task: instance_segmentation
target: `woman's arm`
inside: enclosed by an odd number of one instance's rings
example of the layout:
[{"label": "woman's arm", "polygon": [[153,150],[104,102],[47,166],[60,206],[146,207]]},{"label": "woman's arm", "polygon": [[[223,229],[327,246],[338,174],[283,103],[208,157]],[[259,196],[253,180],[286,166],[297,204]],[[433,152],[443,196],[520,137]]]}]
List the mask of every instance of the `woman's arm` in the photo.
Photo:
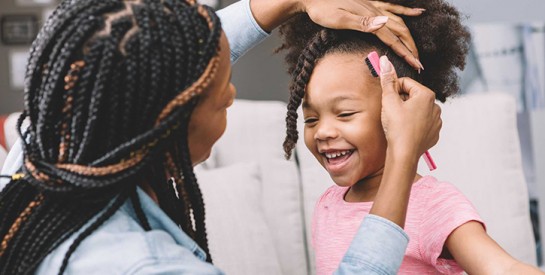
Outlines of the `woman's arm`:
[{"label": "woman's arm", "polygon": [[418,16],[424,11],[416,8],[408,8],[400,6],[376,1],[362,0],[325,1],[319,0],[243,0],[233,4],[228,7],[218,11],[225,32],[231,45],[233,63],[243,54],[266,38],[271,31],[289,19],[294,15],[301,12],[306,12],[314,22],[323,26],[336,29],[350,29],[373,33],[386,44],[391,46],[393,50],[416,69],[422,68],[418,58],[418,52],[411,35],[401,19],[396,14],[411,16]]},{"label": "woman's arm", "polygon": [[515,259],[499,246],[493,239],[489,237],[480,223],[471,221],[462,225],[453,231],[447,239],[445,244],[449,251],[456,261],[468,274],[522,274],[526,275],[535,274],[545,274],[538,269]]},{"label": "woman's arm", "polygon": [[[394,68],[386,56],[380,57],[382,96],[382,109],[381,118],[388,145],[384,172],[380,186],[370,213],[389,219],[401,227],[404,227],[406,212],[411,188],[416,172],[419,157],[428,149],[435,145],[439,138],[439,132],[442,126],[440,107],[435,102],[435,93],[421,84],[409,78],[398,79]],[[404,102],[400,96],[403,92],[409,95]]]},{"label": "woman's arm", "polygon": [[407,153],[387,149],[387,154],[384,173],[375,201],[369,215],[366,216],[343,258],[340,265],[334,274],[397,274],[403,259],[410,238],[403,230],[411,184],[416,173],[417,162],[414,157]]}]

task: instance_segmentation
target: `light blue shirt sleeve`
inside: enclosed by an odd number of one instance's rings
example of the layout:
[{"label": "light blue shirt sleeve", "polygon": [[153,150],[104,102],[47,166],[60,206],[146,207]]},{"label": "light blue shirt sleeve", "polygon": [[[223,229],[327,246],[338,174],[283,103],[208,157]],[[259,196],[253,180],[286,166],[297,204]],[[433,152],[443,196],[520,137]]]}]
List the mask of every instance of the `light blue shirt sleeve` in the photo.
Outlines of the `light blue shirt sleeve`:
[{"label": "light blue shirt sleeve", "polygon": [[339,275],[350,274],[397,274],[405,253],[409,240],[408,235],[396,224],[384,218],[370,214],[365,218],[360,227],[348,250],[344,256],[339,267],[335,273]]},{"label": "light blue shirt sleeve", "polygon": [[243,55],[252,48],[260,43],[270,35],[260,27],[253,16],[250,8],[250,4],[249,0],[241,0],[217,12],[222,24],[223,31],[224,31],[230,45],[230,53],[231,63],[233,64]]}]

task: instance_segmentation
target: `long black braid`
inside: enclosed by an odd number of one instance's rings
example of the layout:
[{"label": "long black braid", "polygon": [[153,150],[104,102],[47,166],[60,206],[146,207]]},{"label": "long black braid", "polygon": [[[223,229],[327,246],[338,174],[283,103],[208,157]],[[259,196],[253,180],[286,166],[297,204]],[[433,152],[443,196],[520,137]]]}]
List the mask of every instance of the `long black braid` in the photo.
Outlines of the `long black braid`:
[{"label": "long black braid", "polygon": [[334,38],[331,32],[326,29],[323,29],[315,34],[305,49],[300,53],[296,67],[292,70],[293,79],[290,85],[290,98],[287,107],[288,110],[286,118],[286,138],[283,144],[286,158],[289,159],[298,139],[297,122],[298,115],[297,110],[304,96],[307,84],[313,71],[317,61],[325,54],[326,47]]},{"label": "long black braid", "polygon": [[[13,179],[0,193],[0,274],[22,274],[33,273],[45,257],[62,243],[79,231],[64,258],[59,274],[63,273],[69,265],[71,256],[82,242],[113,215],[129,199],[143,229],[152,230],[137,196],[137,185],[146,183],[153,189],[164,212],[203,248],[211,262],[207,240],[203,199],[193,171],[188,145],[188,124],[200,94],[214,76],[218,65],[219,40],[221,32],[220,21],[211,9],[188,0],[142,0],[138,1],[108,0],[66,0],[58,6],[33,43],[27,69],[25,91],[25,110],[17,125],[24,142],[24,164],[20,172],[24,175],[22,179]],[[22,122],[28,116],[31,125],[23,132]]]}]

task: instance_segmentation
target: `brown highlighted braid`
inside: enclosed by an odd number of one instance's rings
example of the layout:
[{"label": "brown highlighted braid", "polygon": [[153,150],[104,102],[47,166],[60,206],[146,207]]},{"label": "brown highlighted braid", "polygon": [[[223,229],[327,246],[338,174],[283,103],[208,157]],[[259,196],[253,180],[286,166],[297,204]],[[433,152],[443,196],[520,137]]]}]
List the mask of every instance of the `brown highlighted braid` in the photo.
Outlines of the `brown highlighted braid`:
[{"label": "brown highlighted braid", "polygon": [[[129,199],[143,229],[152,230],[137,195],[137,184],[146,183],[154,190],[163,211],[204,249],[210,261],[206,231],[204,203],[194,174],[188,146],[188,126],[192,112],[204,90],[215,76],[219,63],[219,43],[221,28],[219,19],[212,10],[193,1],[169,0],[93,0],[80,1],[64,0],[54,12],[41,31],[33,44],[27,70],[25,92],[25,109],[17,124],[24,141],[24,164],[21,169],[22,179],[15,178],[0,192],[0,274],[22,274],[33,273],[44,258],[64,241],[80,231],[65,255],[59,274],[66,270],[71,256],[83,240],[105,222]],[[27,116],[32,125],[24,131],[20,125]]]},{"label": "brown highlighted braid", "polygon": [[420,82],[435,92],[437,100],[442,102],[459,91],[457,70],[462,70],[465,65],[465,60],[469,47],[470,35],[466,27],[462,25],[460,12],[444,0],[385,0],[385,2],[411,7],[417,7],[427,9],[422,15],[414,17],[401,16],[411,33],[418,48],[420,59],[426,69],[419,74],[373,34],[347,30],[335,30],[324,28],[312,22],[306,14],[297,15],[280,27],[280,33],[284,44],[276,51],[284,51],[289,74],[292,78],[290,86],[290,97],[287,108],[286,125],[286,136],[283,147],[287,158],[291,157],[292,152],[298,140],[297,121],[297,111],[304,97],[306,88],[315,65],[326,55],[330,53],[344,53],[365,55],[371,51],[376,51],[380,55],[387,55],[395,67],[399,77],[410,77]]}]

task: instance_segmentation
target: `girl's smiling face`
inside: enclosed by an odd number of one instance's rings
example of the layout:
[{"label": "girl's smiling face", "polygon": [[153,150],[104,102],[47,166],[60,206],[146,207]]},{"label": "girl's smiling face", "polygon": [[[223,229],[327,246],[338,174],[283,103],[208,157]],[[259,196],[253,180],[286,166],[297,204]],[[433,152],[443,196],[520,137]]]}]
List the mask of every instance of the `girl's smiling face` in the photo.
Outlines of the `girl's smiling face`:
[{"label": "girl's smiling face", "polygon": [[305,144],[320,163],[328,172],[338,186],[351,186],[361,180],[373,178],[382,174],[384,166],[387,145],[381,122],[381,99],[382,91],[378,78],[373,78],[364,60],[364,54],[348,53],[330,53],[325,56],[317,63],[309,81],[303,101],[303,110],[305,122],[304,134]]}]

